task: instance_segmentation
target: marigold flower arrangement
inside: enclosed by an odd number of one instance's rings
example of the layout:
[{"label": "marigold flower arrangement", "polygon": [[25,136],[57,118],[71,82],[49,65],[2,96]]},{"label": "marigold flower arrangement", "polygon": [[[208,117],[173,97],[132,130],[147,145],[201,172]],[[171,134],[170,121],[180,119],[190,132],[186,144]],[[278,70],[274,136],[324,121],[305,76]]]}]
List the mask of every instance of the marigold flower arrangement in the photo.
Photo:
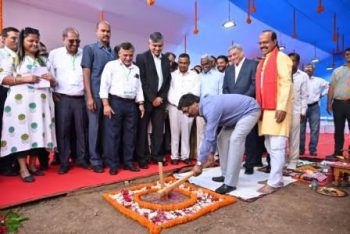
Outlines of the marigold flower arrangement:
[{"label": "marigold flower arrangement", "polygon": [[[103,196],[110,204],[123,214],[137,221],[142,225],[149,229],[149,233],[160,233],[162,229],[171,227],[180,224],[185,223],[198,218],[221,207],[234,203],[237,200],[231,196],[221,195],[209,190],[197,187],[193,185],[186,183],[181,184],[175,191],[179,192],[187,197],[184,201],[173,204],[161,204],[143,201],[142,196],[150,193],[154,193],[161,188],[159,181],[152,183],[139,185],[116,192],[105,193]],[[176,180],[172,177],[169,177],[164,180],[166,187]]]}]

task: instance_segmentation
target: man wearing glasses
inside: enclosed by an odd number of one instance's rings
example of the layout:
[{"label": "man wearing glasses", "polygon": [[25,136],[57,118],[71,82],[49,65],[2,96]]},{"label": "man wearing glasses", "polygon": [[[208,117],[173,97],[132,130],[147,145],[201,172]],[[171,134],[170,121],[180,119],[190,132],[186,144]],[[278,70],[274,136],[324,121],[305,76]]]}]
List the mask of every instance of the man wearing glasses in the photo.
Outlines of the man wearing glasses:
[{"label": "man wearing glasses", "polygon": [[57,80],[57,84],[55,88],[55,100],[57,133],[57,138],[59,157],[61,164],[58,173],[63,174],[67,173],[69,169],[69,156],[71,151],[73,151],[70,144],[72,135],[76,135],[76,164],[81,167],[86,169],[88,168],[86,160],[87,153],[86,148],[86,110],[84,98],[84,89],[82,68],[80,66],[82,58],[82,49],[78,48],[80,44],[79,33],[75,28],[66,28],[63,32],[63,40],[64,46],[51,51],[49,56],[49,60],[52,65],[53,70],[52,72]]}]

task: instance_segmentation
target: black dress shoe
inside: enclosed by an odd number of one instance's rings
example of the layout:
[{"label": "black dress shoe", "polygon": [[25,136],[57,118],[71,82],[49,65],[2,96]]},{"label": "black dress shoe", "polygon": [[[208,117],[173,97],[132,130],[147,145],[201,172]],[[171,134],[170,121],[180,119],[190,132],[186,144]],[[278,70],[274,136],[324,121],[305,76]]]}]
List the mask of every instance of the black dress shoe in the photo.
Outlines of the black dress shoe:
[{"label": "black dress shoe", "polygon": [[116,175],[118,173],[118,169],[116,168],[110,168],[109,173],[111,175]]},{"label": "black dress shoe", "polygon": [[250,175],[254,174],[254,169],[249,167],[250,168],[246,168],[244,174]]},{"label": "black dress shoe", "polygon": [[24,177],[21,176],[22,181],[28,183],[34,182],[35,180],[33,176],[31,175]]},{"label": "black dress shoe", "polygon": [[103,173],[104,171],[102,166],[92,166],[93,171],[96,173]]},{"label": "black dress shoe", "polygon": [[178,165],[179,164],[179,160],[175,159],[173,159],[172,161],[171,159],[171,164],[174,165]]},{"label": "black dress shoe", "polygon": [[338,160],[337,155],[333,154],[326,156],[325,159],[327,161],[333,161],[331,162],[339,161],[339,158]]},{"label": "black dress shoe", "polygon": [[139,168],[144,169],[148,169],[149,167],[147,162],[139,162]]},{"label": "black dress shoe", "polygon": [[83,163],[76,163],[77,166],[83,169],[90,169],[90,165],[87,163],[85,162],[81,162]]},{"label": "black dress shoe", "polygon": [[45,175],[43,171],[36,169],[38,170],[32,170],[28,168],[28,170],[32,175],[39,176],[44,176]]},{"label": "black dress shoe", "polygon": [[221,194],[225,194],[235,190],[237,188],[234,186],[229,186],[225,184],[223,184],[223,185],[216,189],[215,192]]},{"label": "black dress shoe", "polygon": [[317,152],[316,151],[312,151],[311,153],[310,151],[310,156],[317,156]]},{"label": "black dress shoe", "polygon": [[219,176],[217,177],[212,177],[212,181],[217,182],[224,182],[225,178],[224,176]]},{"label": "black dress shoe", "polygon": [[69,170],[69,166],[61,165],[58,171],[58,174],[66,174]]},{"label": "black dress shoe", "polygon": [[51,165],[60,165],[60,160],[56,158],[54,158],[51,163]]},{"label": "black dress shoe", "polygon": [[16,171],[12,170],[5,170],[7,171],[2,171],[0,174],[0,175],[7,176],[17,176],[20,174]]},{"label": "black dress shoe", "polygon": [[131,171],[137,172],[141,170],[135,166],[131,164],[132,165],[126,165],[125,164],[124,169]]},{"label": "black dress shoe", "polygon": [[183,163],[187,165],[188,165],[192,162],[191,161],[190,159],[189,159],[182,160]]}]

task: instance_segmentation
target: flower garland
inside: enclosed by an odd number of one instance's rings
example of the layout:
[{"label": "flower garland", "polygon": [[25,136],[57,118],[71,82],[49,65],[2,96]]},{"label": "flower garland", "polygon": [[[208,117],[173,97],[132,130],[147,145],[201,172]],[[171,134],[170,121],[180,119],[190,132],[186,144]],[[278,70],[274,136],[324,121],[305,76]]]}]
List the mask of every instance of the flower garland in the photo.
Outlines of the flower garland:
[{"label": "flower garland", "polygon": [[[107,193],[103,195],[104,198],[123,214],[137,221],[142,225],[149,229],[149,233],[160,233],[162,229],[171,227],[180,224],[185,223],[198,218],[221,207],[235,203],[236,199],[232,197],[218,194],[209,190],[197,187],[187,183],[180,185],[178,189],[183,194],[191,194],[189,199],[177,204],[164,205],[149,203],[145,205],[146,202],[142,201],[140,197],[144,194],[150,193],[160,189],[160,184],[156,181],[155,183],[141,184],[127,189],[123,189],[118,192]],[[176,180],[172,177],[169,177],[165,179],[165,186]],[[191,204],[192,200],[190,199],[195,199],[195,203]]]},{"label": "flower garland", "polygon": [[4,215],[0,214],[0,234],[11,233],[16,233],[21,226],[23,221],[25,221],[29,219],[21,216],[18,214],[14,212],[10,211]]}]

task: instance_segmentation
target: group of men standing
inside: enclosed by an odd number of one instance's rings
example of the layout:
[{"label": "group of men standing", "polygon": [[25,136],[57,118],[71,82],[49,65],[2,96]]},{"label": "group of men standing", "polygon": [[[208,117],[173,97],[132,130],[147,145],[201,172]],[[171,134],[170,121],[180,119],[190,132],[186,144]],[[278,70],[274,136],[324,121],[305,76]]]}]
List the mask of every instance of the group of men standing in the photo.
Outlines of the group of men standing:
[{"label": "group of men standing", "polygon": [[[150,49],[136,56],[136,63],[133,62],[135,48],[130,42],[121,42],[116,55],[110,46],[111,26],[107,21],[97,23],[96,34],[98,41],[80,49],[79,32],[73,28],[66,28],[63,33],[63,47],[51,51],[48,58],[50,69],[58,84],[54,88],[55,111],[57,128],[58,156],[60,163],[59,174],[66,174],[70,170],[69,157],[73,151],[76,156],[75,161],[78,166],[87,169],[89,160],[93,171],[101,174],[104,170],[104,164],[109,165],[109,172],[112,176],[118,173],[119,159],[122,158],[125,169],[132,171],[147,169],[150,162],[162,162],[166,164],[163,147],[163,134],[166,110],[168,107],[171,133],[171,163],[176,164],[181,160],[189,164],[189,136],[194,117],[201,115],[196,119],[197,131],[197,146],[200,147],[197,165],[193,169],[196,175],[201,173],[204,162],[212,159],[218,146],[222,176],[212,179],[224,183],[216,192],[225,193],[234,190],[237,184],[241,158],[245,151],[247,155],[245,166],[247,174],[253,174],[253,167],[261,165],[261,157],[264,142],[271,159],[271,171],[267,183],[259,192],[269,193],[283,186],[282,170],[285,164],[286,147],[289,136],[291,160],[288,165],[295,169],[299,148],[300,122],[302,123],[301,139],[305,138],[305,120],[310,119],[312,136],[310,147],[311,154],[316,154],[316,149],[318,133],[314,108],[327,84],[316,79],[311,79],[313,70],[307,75],[298,69],[299,55],[293,53],[288,56],[278,50],[277,36],[275,32],[268,30],[260,34],[259,43],[263,58],[259,63],[245,58],[243,50],[239,45],[233,45],[229,51],[231,65],[226,68],[227,61],[223,56],[217,70],[212,68],[210,56],[202,56],[201,61],[202,72],[198,75],[195,71],[189,70],[190,58],[185,52],[178,57],[178,69],[172,72],[168,58],[162,54],[164,39],[161,33],[155,32],[150,35],[148,43]],[[147,130],[150,121],[152,125],[151,143],[149,144]],[[331,82],[335,83],[344,78],[338,71]],[[338,90],[334,88],[331,99],[339,100]],[[307,83],[317,83],[317,87],[307,91]],[[304,152],[304,140],[300,140],[300,153]],[[138,161],[139,168],[132,163],[134,154]],[[5,49],[15,51],[10,42]],[[306,92],[314,94],[306,100]],[[341,144],[339,136],[336,140],[337,145]]]}]

